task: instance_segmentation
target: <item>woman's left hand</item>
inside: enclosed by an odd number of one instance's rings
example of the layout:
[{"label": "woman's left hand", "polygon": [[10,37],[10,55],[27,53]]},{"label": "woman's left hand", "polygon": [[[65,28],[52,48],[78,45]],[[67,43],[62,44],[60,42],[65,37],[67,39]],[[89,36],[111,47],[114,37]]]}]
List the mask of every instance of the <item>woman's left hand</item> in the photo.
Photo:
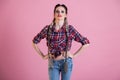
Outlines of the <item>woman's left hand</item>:
[{"label": "woman's left hand", "polygon": [[67,55],[69,57],[74,58],[74,55],[72,53],[68,52]]},{"label": "woman's left hand", "polygon": [[49,59],[48,58],[48,54],[44,55],[42,58],[45,60]]}]

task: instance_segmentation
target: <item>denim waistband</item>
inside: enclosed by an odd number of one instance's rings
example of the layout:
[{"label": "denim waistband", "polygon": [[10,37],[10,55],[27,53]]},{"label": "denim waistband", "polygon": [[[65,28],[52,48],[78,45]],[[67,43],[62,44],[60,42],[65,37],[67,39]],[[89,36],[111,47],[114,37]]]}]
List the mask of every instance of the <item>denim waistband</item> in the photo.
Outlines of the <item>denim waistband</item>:
[{"label": "denim waistband", "polygon": [[66,57],[68,58],[58,60],[50,59],[52,61],[59,62],[63,61],[64,62],[67,60],[73,59],[70,57]]}]

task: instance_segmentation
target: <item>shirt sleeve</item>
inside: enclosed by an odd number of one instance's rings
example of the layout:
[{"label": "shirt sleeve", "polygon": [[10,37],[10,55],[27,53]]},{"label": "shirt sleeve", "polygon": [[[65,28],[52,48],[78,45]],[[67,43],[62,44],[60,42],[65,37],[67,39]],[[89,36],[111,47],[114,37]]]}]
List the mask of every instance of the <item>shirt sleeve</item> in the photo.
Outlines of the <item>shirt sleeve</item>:
[{"label": "shirt sleeve", "polygon": [[32,39],[33,43],[37,44],[42,40],[40,39],[45,39],[43,38],[47,37],[48,26],[45,26],[33,39],[33,41]]},{"label": "shirt sleeve", "polygon": [[72,40],[73,39],[78,42],[79,42],[83,45],[88,44],[90,44],[89,39],[88,41],[87,37],[82,36],[73,26],[70,26],[70,35],[72,36]]}]

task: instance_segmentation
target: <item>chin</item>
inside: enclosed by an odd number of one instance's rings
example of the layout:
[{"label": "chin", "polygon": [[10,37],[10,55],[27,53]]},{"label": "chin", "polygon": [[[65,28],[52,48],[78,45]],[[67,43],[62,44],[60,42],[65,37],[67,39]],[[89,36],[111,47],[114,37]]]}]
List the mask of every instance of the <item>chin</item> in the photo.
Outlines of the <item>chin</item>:
[{"label": "chin", "polygon": [[58,18],[58,20],[65,20],[62,18]]}]

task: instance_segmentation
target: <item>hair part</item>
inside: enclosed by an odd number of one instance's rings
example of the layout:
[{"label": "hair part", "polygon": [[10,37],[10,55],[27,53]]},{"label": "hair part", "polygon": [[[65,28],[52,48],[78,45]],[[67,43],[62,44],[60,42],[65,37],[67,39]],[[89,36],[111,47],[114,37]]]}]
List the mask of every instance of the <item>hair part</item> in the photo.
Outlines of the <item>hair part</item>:
[{"label": "hair part", "polygon": [[54,8],[54,14],[55,12],[57,7],[61,7],[60,6],[64,8],[65,10],[66,15],[68,12],[67,6],[63,4],[57,4]]}]

